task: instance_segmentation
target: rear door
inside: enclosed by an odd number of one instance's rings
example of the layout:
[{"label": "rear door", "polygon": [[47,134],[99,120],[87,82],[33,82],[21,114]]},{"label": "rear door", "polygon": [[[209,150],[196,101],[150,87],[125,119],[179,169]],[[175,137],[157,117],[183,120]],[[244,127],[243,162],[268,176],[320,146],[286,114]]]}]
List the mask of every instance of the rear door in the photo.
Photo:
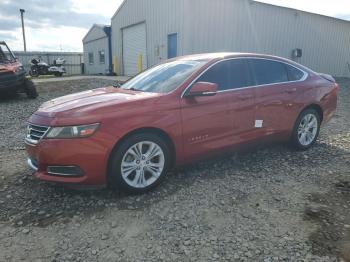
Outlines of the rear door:
[{"label": "rear door", "polygon": [[251,74],[248,63],[247,59],[232,59],[230,62],[230,80],[231,84],[230,89],[225,92],[230,93],[231,121],[233,125],[233,143],[235,144],[245,142],[254,139],[255,123],[255,92],[254,81]]},{"label": "rear door", "polygon": [[[249,59],[249,63],[253,72],[257,87],[256,88],[256,112],[255,117],[256,121],[259,125],[258,132],[261,135],[268,135],[277,133],[290,131],[294,123],[296,113],[299,109],[299,105],[295,103],[298,92],[299,80],[304,77],[304,73],[299,70],[295,72],[290,66],[285,63],[273,60],[263,59]],[[290,75],[294,71],[294,81]]]}]

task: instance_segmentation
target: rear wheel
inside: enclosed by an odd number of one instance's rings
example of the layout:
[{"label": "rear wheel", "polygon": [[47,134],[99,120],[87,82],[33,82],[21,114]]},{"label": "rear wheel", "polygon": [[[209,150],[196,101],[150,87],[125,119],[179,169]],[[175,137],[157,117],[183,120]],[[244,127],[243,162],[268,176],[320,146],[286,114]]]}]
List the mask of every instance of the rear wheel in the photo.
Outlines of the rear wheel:
[{"label": "rear wheel", "polygon": [[24,81],[23,88],[28,98],[34,99],[38,97],[38,94],[35,86],[33,82],[30,80],[26,78]]},{"label": "rear wheel", "polygon": [[312,109],[307,109],[302,112],[298,118],[295,125],[292,136],[292,143],[295,148],[299,150],[306,150],[310,148],[316,141],[318,137],[320,129],[320,125],[321,123],[319,114],[316,110]]},{"label": "rear wheel", "polygon": [[165,141],[156,135],[147,133],[145,134],[136,134],[131,136],[121,143],[112,155],[110,160],[109,181],[111,185],[120,189],[133,193],[142,193],[148,191],[158,185],[164,178],[170,166],[170,152],[169,147]]}]

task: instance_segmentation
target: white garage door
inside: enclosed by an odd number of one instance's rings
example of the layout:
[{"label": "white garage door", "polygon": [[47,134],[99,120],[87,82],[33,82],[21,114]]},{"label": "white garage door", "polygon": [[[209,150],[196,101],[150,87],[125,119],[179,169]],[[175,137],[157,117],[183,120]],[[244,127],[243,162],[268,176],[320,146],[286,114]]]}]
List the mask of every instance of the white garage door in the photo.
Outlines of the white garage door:
[{"label": "white garage door", "polygon": [[146,37],[146,28],[145,23],[140,24],[123,29],[123,56],[124,74],[128,76],[135,76],[138,72],[138,56],[142,53],[142,66],[143,70],[147,68]]}]

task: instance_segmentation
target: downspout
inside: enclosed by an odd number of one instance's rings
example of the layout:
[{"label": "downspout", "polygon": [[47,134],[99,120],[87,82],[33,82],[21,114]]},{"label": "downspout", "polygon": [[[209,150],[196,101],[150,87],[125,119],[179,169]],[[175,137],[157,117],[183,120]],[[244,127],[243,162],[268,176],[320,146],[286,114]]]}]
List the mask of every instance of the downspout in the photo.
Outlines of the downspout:
[{"label": "downspout", "polygon": [[110,26],[106,26],[105,28],[104,26],[104,30],[108,38],[108,52],[109,56],[108,54],[109,68],[109,75],[113,75],[112,57],[112,44],[111,40],[112,42],[111,35],[111,28]]}]

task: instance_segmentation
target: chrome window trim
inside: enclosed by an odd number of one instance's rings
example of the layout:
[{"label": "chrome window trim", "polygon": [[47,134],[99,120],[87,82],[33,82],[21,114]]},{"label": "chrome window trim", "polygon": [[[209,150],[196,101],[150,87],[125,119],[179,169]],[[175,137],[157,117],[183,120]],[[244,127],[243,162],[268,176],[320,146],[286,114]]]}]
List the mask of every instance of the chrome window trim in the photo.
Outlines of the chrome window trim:
[{"label": "chrome window trim", "polygon": [[232,58],[228,58],[220,60],[211,65],[207,68],[189,84],[184,90],[181,95],[181,98],[183,98],[188,89],[191,88],[194,83],[204,74],[211,68],[219,63],[227,61],[242,59],[257,59],[271,61],[278,62],[287,65],[291,66],[304,73],[303,77],[299,80],[283,82],[272,83],[270,84],[256,85],[238,88],[229,89],[225,90],[217,91],[217,93],[222,93],[247,89],[259,87],[274,86],[274,85],[285,84],[290,83],[303,82],[308,78],[309,74],[310,73],[308,73],[302,69],[290,63],[276,59],[271,58],[253,57],[236,57]]}]

